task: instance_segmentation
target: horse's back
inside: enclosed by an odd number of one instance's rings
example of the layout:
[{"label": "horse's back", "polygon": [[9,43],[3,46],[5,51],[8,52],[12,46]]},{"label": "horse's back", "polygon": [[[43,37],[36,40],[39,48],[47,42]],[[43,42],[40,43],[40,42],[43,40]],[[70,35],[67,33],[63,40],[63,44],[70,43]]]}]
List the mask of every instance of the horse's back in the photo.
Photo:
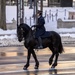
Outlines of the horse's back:
[{"label": "horse's back", "polygon": [[42,38],[53,37],[60,38],[60,36],[57,32],[53,31],[48,31],[44,32],[45,33],[41,36]]},{"label": "horse's back", "polygon": [[53,31],[49,31],[50,35],[53,36],[57,37],[58,38],[62,38],[60,36],[57,32]]}]

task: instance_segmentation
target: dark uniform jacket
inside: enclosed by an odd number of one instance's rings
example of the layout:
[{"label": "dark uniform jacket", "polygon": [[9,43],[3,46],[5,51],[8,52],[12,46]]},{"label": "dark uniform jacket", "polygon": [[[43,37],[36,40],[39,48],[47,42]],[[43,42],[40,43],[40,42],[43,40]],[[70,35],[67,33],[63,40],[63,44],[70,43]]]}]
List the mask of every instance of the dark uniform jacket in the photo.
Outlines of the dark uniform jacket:
[{"label": "dark uniform jacket", "polygon": [[36,26],[36,31],[35,36],[37,39],[40,35],[40,38],[45,32],[45,27],[44,26],[45,22],[44,17],[40,16],[38,19],[38,23],[37,21],[38,24]]}]

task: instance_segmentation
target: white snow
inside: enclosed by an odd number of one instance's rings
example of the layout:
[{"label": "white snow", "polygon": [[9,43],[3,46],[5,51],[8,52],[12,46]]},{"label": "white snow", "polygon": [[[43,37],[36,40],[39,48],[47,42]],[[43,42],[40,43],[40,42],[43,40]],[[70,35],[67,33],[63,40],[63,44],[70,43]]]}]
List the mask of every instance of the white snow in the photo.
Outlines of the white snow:
[{"label": "white snow", "polygon": [[[47,11],[47,15],[52,14],[53,14],[53,17],[56,13],[58,9],[58,17],[56,18],[61,18],[62,20],[67,21],[68,21],[68,12],[70,11],[74,11],[75,9],[75,8],[68,7],[64,8],[60,7],[51,7],[47,8],[49,7],[44,7],[44,14],[42,15],[45,15],[45,11]],[[52,17],[50,20],[49,18],[49,22],[47,22],[47,18],[45,18],[46,24],[45,23],[46,30],[50,31],[51,30],[58,32],[75,32],[75,28],[63,28],[57,29],[57,22],[55,17],[54,16],[54,21],[52,21]],[[17,10],[16,12],[17,8],[16,6],[6,6],[6,21],[7,23],[11,23],[13,18],[16,20],[17,18]],[[0,39],[10,39],[17,38],[16,34],[15,36],[16,32],[16,28],[15,30],[4,30],[0,29],[0,35],[5,34],[12,34],[10,36],[6,35],[4,36],[0,36]],[[33,14],[33,9],[29,9],[29,7],[24,7],[25,11],[24,9],[25,16],[23,17],[27,17],[29,20],[30,16],[31,18]],[[75,38],[75,34],[72,34],[68,33],[66,34],[59,34],[62,36],[69,36]],[[49,13],[50,11],[51,9],[51,13]],[[27,22],[28,24],[30,23],[28,22]],[[64,19],[65,17],[65,20]],[[33,23],[32,24],[33,26]]]},{"label": "white snow", "polygon": [[3,34],[16,34],[16,29],[14,30],[4,30],[0,29],[0,35]]},{"label": "white snow", "polygon": [[6,35],[4,36],[0,36],[1,41],[3,39],[14,39],[15,38],[16,40],[17,36],[15,35],[9,35],[11,36]]}]

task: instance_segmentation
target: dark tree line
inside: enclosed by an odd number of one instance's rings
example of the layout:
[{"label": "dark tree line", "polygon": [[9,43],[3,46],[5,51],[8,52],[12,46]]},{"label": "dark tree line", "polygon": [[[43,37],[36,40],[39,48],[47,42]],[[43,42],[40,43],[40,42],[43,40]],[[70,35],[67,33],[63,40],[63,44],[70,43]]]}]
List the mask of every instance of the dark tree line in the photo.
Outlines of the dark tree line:
[{"label": "dark tree line", "polygon": [[4,29],[4,30],[8,29],[6,27],[6,0],[0,0],[0,28]]}]

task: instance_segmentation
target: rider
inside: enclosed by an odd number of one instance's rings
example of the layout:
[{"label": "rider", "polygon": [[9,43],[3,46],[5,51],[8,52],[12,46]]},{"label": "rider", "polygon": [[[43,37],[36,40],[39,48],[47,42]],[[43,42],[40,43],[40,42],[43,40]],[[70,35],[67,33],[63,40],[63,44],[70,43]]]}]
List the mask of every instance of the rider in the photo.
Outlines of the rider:
[{"label": "rider", "polygon": [[42,44],[42,40],[41,37],[45,32],[45,26],[44,28],[45,21],[43,16],[42,15],[42,11],[38,10],[37,14],[38,20],[37,21],[37,25],[36,26],[34,25],[36,28],[35,37],[38,38],[39,46],[38,48],[43,48]]}]

